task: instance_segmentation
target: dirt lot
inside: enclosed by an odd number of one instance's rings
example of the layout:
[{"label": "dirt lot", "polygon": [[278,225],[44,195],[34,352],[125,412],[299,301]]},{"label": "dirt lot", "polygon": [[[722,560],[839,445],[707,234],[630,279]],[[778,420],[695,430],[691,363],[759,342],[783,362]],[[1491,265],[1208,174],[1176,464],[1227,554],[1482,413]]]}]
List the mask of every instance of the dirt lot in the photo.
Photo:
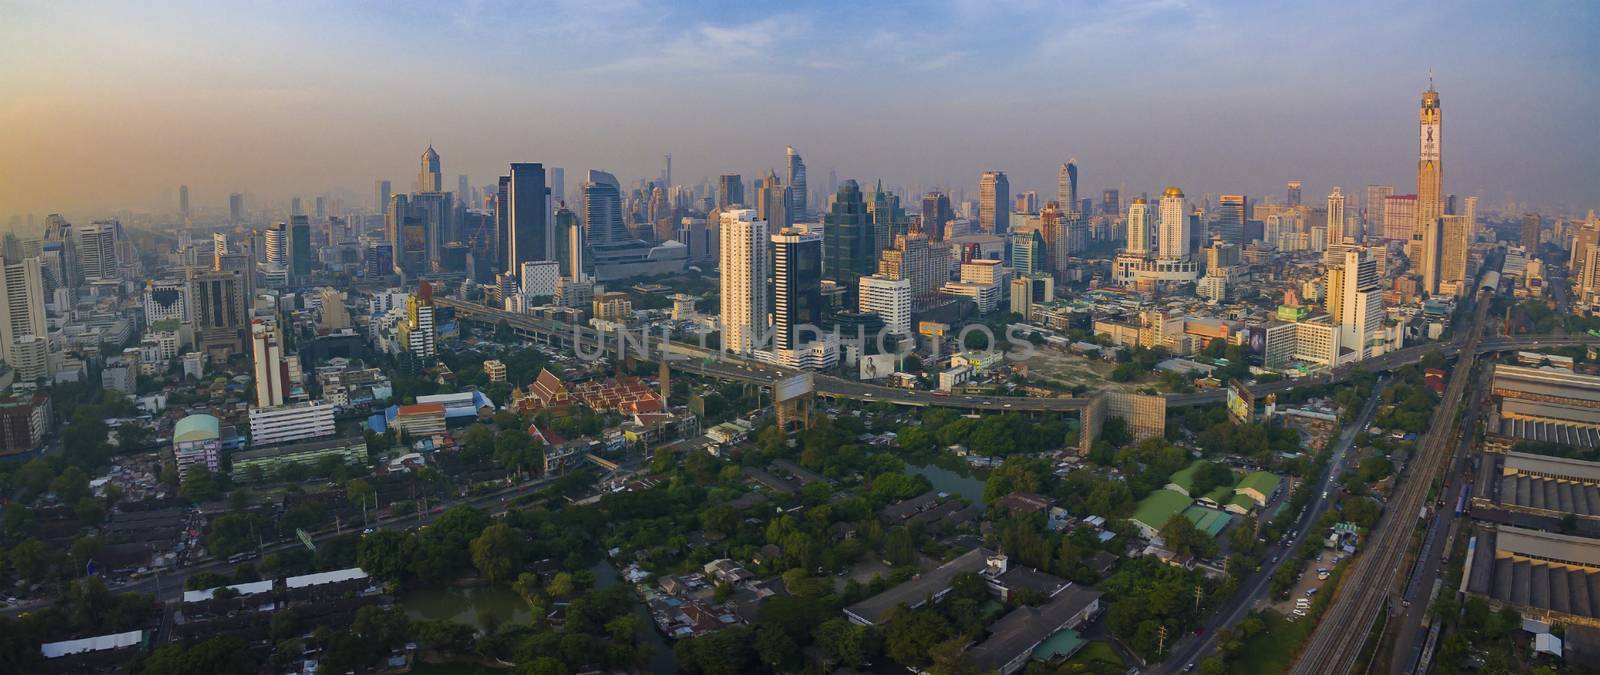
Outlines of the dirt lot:
[{"label": "dirt lot", "polygon": [[1094,357],[1087,357],[1067,351],[1042,348],[1035,351],[1034,356],[1026,361],[1031,379],[1046,379],[1068,387],[1082,385],[1095,389],[1115,389],[1132,392],[1146,384],[1139,382],[1117,383],[1110,381],[1109,375],[1117,363]]}]

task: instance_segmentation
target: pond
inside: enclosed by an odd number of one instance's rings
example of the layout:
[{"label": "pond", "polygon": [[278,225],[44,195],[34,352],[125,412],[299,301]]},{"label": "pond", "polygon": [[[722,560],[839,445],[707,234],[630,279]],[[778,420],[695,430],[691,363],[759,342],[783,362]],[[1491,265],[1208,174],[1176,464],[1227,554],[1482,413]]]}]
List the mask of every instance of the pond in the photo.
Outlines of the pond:
[{"label": "pond", "polygon": [[921,466],[907,465],[906,472],[927,477],[935,490],[960,496],[982,508],[985,481],[969,475],[965,476],[951,470],[930,464]]},{"label": "pond", "polygon": [[[531,612],[520,596],[507,586],[454,587],[418,589],[405,594],[400,603],[409,618],[416,620],[431,620],[444,619],[483,630],[479,620],[480,612],[491,613],[502,626],[529,625],[532,620]],[[640,620],[639,641],[651,650],[648,673],[676,673],[677,666],[671,644],[655,630],[653,619],[642,603],[636,603],[634,611]],[[602,559],[590,568],[595,576],[597,589],[605,589],[618,583],[620,578],[614,567]]]}]

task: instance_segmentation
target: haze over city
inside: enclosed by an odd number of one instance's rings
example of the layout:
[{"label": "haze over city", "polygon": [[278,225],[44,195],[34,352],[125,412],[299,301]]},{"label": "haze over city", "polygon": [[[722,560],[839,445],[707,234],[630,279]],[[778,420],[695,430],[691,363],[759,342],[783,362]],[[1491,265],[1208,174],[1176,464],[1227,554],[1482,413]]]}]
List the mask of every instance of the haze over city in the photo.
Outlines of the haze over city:
[{"label": "haze over city", "polygon": [[1302,179],[1311,193],[1375,183],[1406,184],[1411,167],[1412,110],[1432,71],[1450,114],[1449,191],[1482,195],[1486,207],[1515,201],[1549,210],[1589,208],[1581,191],[1600,182],[1600,135],[1593,126],[1600,100],[1600,52],[1588,41],[1600,24],[1600,9],[1590,3],[1361,3],[1320,6],[1182,2],[881,4],[725,2],[691,6],[638,0],[609,2],[493,3],[276,4],[258,7],[196,2],[155,5],[11,2],[0,4],[0,148],[0,216],[175,211],[177,184],[188,184],[198,209],[225,210],[228,192],[243,191],[270,202],[333,190],[364,198],[375,179],[409,176],[419,149],[431,143],[441,151],[446,175],[467,174],[479,185],[514,160],[613,172],[625,180],[659,173],[662,153],[671,153],[684,183],[732,171],[754,176],[780,165],[785,144],[800,148],[816,175],[973,190],[983,169],[1006,169],[1016,190],[1049,190],[1060,162],[1076,156],[1088,190],[1117,187],[1134,194],[1177,183],[1192,195],[1238,192],[1278,195],[1286,178]]}]

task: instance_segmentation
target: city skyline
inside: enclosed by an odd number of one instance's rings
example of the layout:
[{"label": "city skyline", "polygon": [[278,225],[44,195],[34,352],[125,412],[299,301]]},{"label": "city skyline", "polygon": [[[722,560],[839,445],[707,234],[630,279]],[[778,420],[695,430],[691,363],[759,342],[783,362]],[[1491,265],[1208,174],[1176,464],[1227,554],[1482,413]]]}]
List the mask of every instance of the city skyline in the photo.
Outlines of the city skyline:
[{"label": "city skyline", "polygon": [[[177,212],[177,186],[187,184],[195,210],[219,211],[235,191],[274,201],[332,191],[367,196],[375,179],[409,184],[419,147],[439,147],[445,175],[467,174],[480,187],[511,161],[654,178],[664,153],[674,153],[680,183],[783,168],[783,146],[796,146],[816,173],[910,185],[975,189],[982,170],[1005,170],[1015,192],[1054,194],[1059,165],[1077,157],[1085,193],[1111,187],[1132,194],[1178,184],[1189,194],[1278,195],[1284,179],[1301,179],[1318,200],[1335,185],[1391,184],[1408,193],[1411,127],[1395,112],[1411,107],[1433,71],[1452,111],[1451,194],[1480,194],[1492,205],[1509,195],[1545,208],[1586,209],[1584,189],[1600,180],[1600,139],[1587,115],[1600,101],[1600,59],[1581,39],[1600,23],[1600,9],[1577,2],[1517,8],[1488,4],[1266,8],[1235,3],[1127,2],[1088,6],[994,8],[958,2],[934,8],[826,6],[786,11],[757,4],[726,4],[709,11],[632,0],[613,3],[564,3],[533,9],[487,5],[463,9],[286,6],[243,12],[201,5],[78,11],[70,4],[12,4],[0,33],[0,55],[24,67],[0,75],[0,86],[16,95],[0,109],[6,155],[0,158],[0,215],[57,213],[97,215],[122,210]],[[307,18],[341,26],[340,41],[304,29]],[[1231,51],[1213,48],[1230,34],[1252,37]],[[417,77],[439,81],[427,98],[415,94]],[[1452,40],[1418,41],[1423,28],[1454,36]],[[1142,49],[1124,51],[1135,35]]]}]

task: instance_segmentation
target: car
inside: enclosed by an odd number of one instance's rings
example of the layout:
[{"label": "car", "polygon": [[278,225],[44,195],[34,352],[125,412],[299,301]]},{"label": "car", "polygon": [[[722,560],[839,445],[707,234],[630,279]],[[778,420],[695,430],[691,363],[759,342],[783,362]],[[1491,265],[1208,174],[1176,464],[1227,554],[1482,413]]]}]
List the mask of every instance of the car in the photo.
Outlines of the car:
[{"label": "car", "polygon": [[1276,555],[1272,557],[1271,562],[1276,565],[1279,561],[1280,557]]},{"label": "car", "polygon": [[375,533],[375,528],[369,528],[365,528],[362,532],[363,535],[369,535]]},{"label": "car", "polygon": [[1312,587],[1305,592],[1305,597],[1309,598],[1313,596],[1318,592],[1319,588],[1315,587]]},{"label": "car", "polygon": [[1305,610],[1296,608],[1298,609],[1293,610],[1292,613],[1293,615],[1302,617],[1307,615],[1307,612]]},{"label": "car", "polygon": [[431,513],[436,514],[441,514],[445,512],[445,507],[439,506],[432,509]]}]

